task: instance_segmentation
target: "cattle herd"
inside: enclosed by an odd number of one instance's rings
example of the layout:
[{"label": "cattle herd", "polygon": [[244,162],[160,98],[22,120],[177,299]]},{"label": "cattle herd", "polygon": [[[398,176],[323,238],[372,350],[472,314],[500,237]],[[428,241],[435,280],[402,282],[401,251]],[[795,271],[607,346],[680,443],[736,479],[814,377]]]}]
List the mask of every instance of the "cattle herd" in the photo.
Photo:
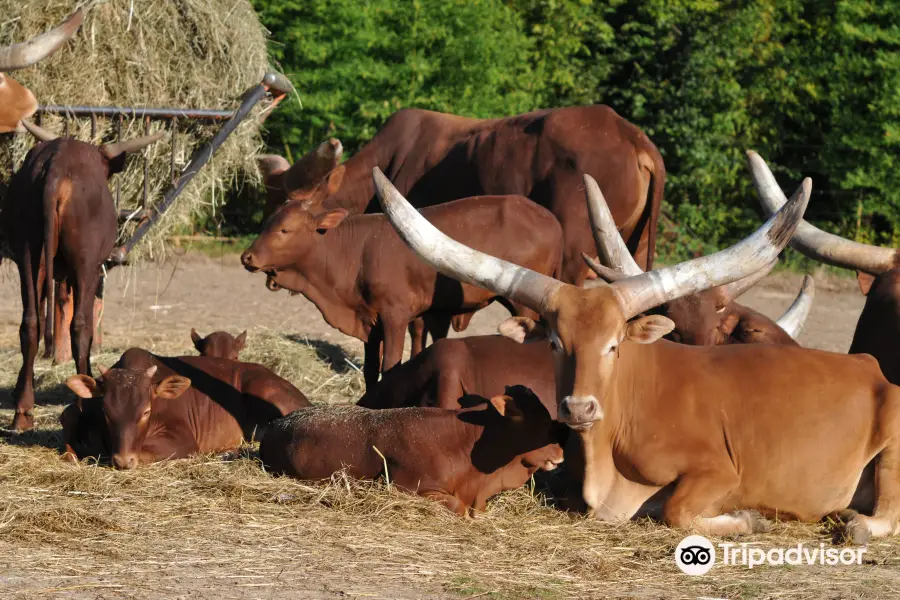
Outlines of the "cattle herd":
[{"label": "cattle herd", "polygon": [[[53,135],[28,122],[37,105],[29,91],[0,73],[0,133],[26,129],[39,139],[3,194],[0,233],[20,276],[24,312],[20,331],[23,364],[15,390],[15,430],[33,427],[33,367],[42,327],[61,337],[68,328],[77,373],[66,380],[77,399],[61,413],[65,459],[108,455],[116,468],[235,448],[244,440],[260,439],[260,460],[267,470],[303,479],[327,479],[342,469],[357,478],[386,478],[401,488],[438,501],[460,515],[471,515],[496,493],[523,485],[536,471],[562,469],[558,506],[608,521],[650,515],[673,527],[720,535],[762,532],[771,517],[808,521],[837,517],[849,542],[900,533],[900,382],[900,272],[897,252],[841,239],[802,221],[813,183],[806,178],[788,200],[764,161],[750,151],[749,171],[768,220],[755,233],[726,250],[675,265],[654,268],[655,235],[665,179],[662,156],[645,134],[604,105],[550,109],[507,118],[480,120],[408,108],[393,115],[367,146],[343,163],[341,142],[331,139],[291,165],[278,155],[258,160],[268,194],[263,231],[240,258],[247,271],[265,273],[267,288],[302,294],[315,304],[329,325],[364,342],[365,393],[355,406],[313,406],[301,391],[263,366],[238,360],[247,335],[190,333],[199,356],[164,357],[133,347],[94,380],[89,359],[100,270],[115,240],[116,218],[106,179],[123,167],[126,154],[155,141],[155,136],[100,147]],[[795,340],[812,301],[813,281],[808,276],[796,301],[777,322],[734,301],[769,272],[787,244],[822,262],[856,270],[867,300],[848,355],[802,348]],[[79,10],[57,29],[0,51],[0,72],[21,68],[47,57],[75,32],[84,17]],[[462,332],[474,313],[496,300],[512,312],[495,335],[446,339],[450,327]],[[54,317],[63,296],[74,299],[72,316]],[[410,360],[401,362],[407,329],[413,341]]]}]

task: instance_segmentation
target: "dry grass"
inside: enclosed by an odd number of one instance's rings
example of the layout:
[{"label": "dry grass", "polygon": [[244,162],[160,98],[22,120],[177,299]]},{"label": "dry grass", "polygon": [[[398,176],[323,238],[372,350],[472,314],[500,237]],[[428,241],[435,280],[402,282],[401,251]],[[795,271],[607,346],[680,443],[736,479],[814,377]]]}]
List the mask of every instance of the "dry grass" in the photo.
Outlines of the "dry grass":
[{"label": "dry grass", "polygon": [[[475,520],[459,519],[433,503],[398,492],[380,482],[360,483],[338,475],[330,483],[310,485],[264,473],[251,446],[224,457],[201,457],[122,472],[88,463],[69,465],[57,459],[58,429],[55,421],[65,396],[58,388],[71,366],[55,368],[39,363],[39,406],[37,431],[0,440],[0,563],[6,579],[0,579],[3,597],[56,597],[63,592],[78,598],[309,598],[347,596],[391,598],[453,597],[480,598],[687,597],[767,598],[896,598],[900,588],[900,545],[896,541],[872,543],[864,565],[856,567],[716,567],[708,577],[688,578],[675,568],[672,552],[683,535],[653,523],[606,524],[560,513],[527,488],[501,495]],[[322,402],[352,401],[360,392],[359,376],[332,347],[253,331],[245,358],[265,363]],[[815,547],[826,539],[818,526],[778,524],[772,533],[751,538],[762,547],[790,546],[802,541]],[[19,360],[11,350],[0,355],[0,387],[10,388]],[[173,354],[186,346],[182,335],[170,341]],[[101,354],[99,361],[110,365],[117,353]],[[0,419],[7,423],[11,412],[3,410]]]},{"label": "dry grass", "polygon": [[[240,94],[260,80],[267,69],[266,34],[248,0],[92,0],[80,3],[89,8],[83,27],[66,46],[47,60],[14,74],[44,104],[71,104],[230,109],[238,108]],[[193,213],[209,214],[224,202],[224,193],[235,182],[259,180],[253,158],[261,146],[257,118],[263,109],[258,107],[239,127],[182,194],[178,202],[133,252],[132,259],[156,258],[165,253],[165,236],[189,224]],[[0,0],[0,45],[26,39],[51,28],[74,9],[72,0]],[[150,205],[158,201],[169,182],[171,140],[168,136],[146,151],[150,160],[148,198]],[[188,162],[194,149],[207,141],[219,127],[179,121],[175,161],[176,177]],[[114,178],[122,187],[122,209],[138,207],[143,183],[143,164],[139,158],[131,158],[125,171]],[[113,140],[115,133],[113,120],[98,119],[97,138],[90,140],[90,119],[70,120],[70,136],[97,143]],[[5,152],[18,166],[33,143],[31,136],[24,134],[4,138]],[[122,132],[123,139],[144,134],[142,122],[126,118]],[[57,133],[63,133],[62,118],[46,116],[43,127]],[[9,160],[0,160],[0,177],[8,181]],[[127,239],[133,229],[133,223],[126,228],[122,239]],[[156,122],[150,126],[154,132],[164,124]]]}]

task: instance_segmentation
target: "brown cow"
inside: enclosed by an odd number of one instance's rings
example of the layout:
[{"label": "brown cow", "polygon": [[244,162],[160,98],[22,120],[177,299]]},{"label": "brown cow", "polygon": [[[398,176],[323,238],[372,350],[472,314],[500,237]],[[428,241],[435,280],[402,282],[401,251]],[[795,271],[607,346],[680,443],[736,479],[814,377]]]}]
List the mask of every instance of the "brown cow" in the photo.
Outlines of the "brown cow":
[{"label": "brown cow", "polygon": [[124,353],[117,363],[97,380],[83,374],[68,377],[66,384],[80,399],[61,414],[66,458],[110,454],[115,468],[130,469],[142,464],[237,448],[242,440],[256,438],[268,423],[293,411],[310,406],[306,397],[292,385],[261,365],[203,356],[159,357],[136,347]]},{"label": "brown cow", "polygon": [[555,383],[552,355],[545,344],[519,344],[500,335],[489,335],[439,340],[415,357],[387,372],[379,383],[367,391],[357,404],[365,408],[380,409],[419,406],[449,409],[461,409],[460,398],[471,395],[489,398],[503,393],[507,386],[521,385],[530,389],[544,404],[552,418],[556,417]]},{"label": "brown cow", "polygon": [[78,9],[57,27],[26,42],[0,48],[0,134],[15,131],[22,131],[20,120],[30,118],[36,111],[38,104],[32,92],[4,73],[24,68],[39,62],[59,49],[77,30],[84,18],[84,9]]},{"label": "brown cow", "polygon": [[381,173],[374,174],[384,210],[403,238],[426,262],[443,273],[529,306],[542,315],[542,323],[515,317],[501,324],[501,332],[515,339],[550,339],[556,366],[558,419],[574,429],[579,451],[569,465],[579,476],[582,507],[595,517],[608,520],[629,518],[663,501],[661,516],[668,525],[718,535],[755,532],[765,525],[758,513],[812,521],[848,508],[872,511],[872,516],[854,515],[846,525],[852,539],[859,541],[900,532],[900,389],[887,381],[872,357],[844,355],[786,345],[754,344],[697,347],[659,340],[674,327],[670,319],[654,314],[630,320],[667,301],[745,277],[775,260],[801,220],[810,194],[811,180],[805,180],[793,198],[757,232],[733,247],[714,254],[586,290],[475,251],[443,235],[410,206]]},{"label": "brown cow", "polygon": [[[758,272],[732,283],[674,299],[654,308],[651,312],[669,318],[676,326],[666,337],[673,341],[695,345],[715,345],[735,343],[769,343],[797,345],[795,338],[801,330],[810,309],[814,293],[814,281],[808,274],[797,298],[785,314],[776,322],[748,307],[738,304],[734,300],[762,279],[774,265],[774,261]],[[586,192],[594,239],[605,266],[584,255],[585,260],[601,279],[609,283],[644,273],[631,256],[614,223],[602,193],[597,184],[590,176],[585,176]]]},{"label": "brown cow", "polygon": [[[90,375],[89,355],[93,333],[94,299],[99,284],[102,265],[112,251],[117,235],[117,214],[107,183],[109,176],[123,170],[127,153],[137,151],[158,140],[165,132],[133,140],[97,146],[68,138],[59,138],[24,120],[24,125],[39,139],[44,140],[29,151],[22,166],[12,178],[8,205],[0,225],[19,270],[23,308],[20,338],[23,361],[15,389],[16,410],[12,426],[19,431],[33,427],[33,364],[38,350],[40,325],[37,310],[46,291],[48,307],[54,307],[54,280],[64,280],[71,286],[74,297],[74,315],[71,325],[72,352],[78,374]],[[47,319],[46,327],[52,327],[53,319]]]},{"label": "brown cow", "polygon": [[[270,283],[301,293],[316,305],[330,326],[365,342],[364,376],[367,386],[375,385],[379,372],[384,372],[401,361],[406,328],[411,321],[433,310],[443,315],[474,312],[498,297],[483,289],[460,284],[439,274],[419,260],[402,242],[382,214],[348,216],[345,209],[334,209],[315,216],[302,206],[302,201],[294,200],[282,206],[268,221],[262,233],[242,255],[242,263],[251,272],[261,270],[268,273]],[[440,229],[475,246],[545,274],[558,274],[562,244],[562,232],[558,222],[549,211],[521,196],[487,197],[463,199],[424,209],[423,214]],[[514,244],[523,230],[528,232],[529,244]],[[521,310],[511,306],[511,312],[522,315]],[[379,359],[383,340],[383,360]]]},{"label": "brown cow", "polygon": [[[849,351],[850,354],[869,354],[875,357],[888,380],[895,384],[900,384],[900,290],[900,252],[893,249],[873,246],[848,240],[821,230],[803,220],[791,242],[792,247],[807,256],[824,263],[857,271],[857,276],[861,292],[866,296],[866,302],[857,324]],[[763,208],[768,212],[777,211],[784,202],[783,194],[771,173],[766,171],[767,176],[764,183],[773,192],[763,198]],[[762,163],[762,158],[754,154],[750,159]]]},{"label": "brown cow", "polygon": [[294,413],[271,424],[260,445],[260,457],[267,469],[301,479],[316,480],[327,479],[344,468],[354,478],[375,479],[383,475],[400,488],[440,502],[460,516],[483,510],[489,498],[503,491],[522,487],[539,468],[550,471],[563,461],[560,437],[565,434],[537,398],[526,389],[518,387],[473,408],[453,411],[433,408],[403,408],[374,411],[356,406],[318,406]]},{"label": "brown cow", "polygon": [[[314,170],[305,163],[286,168],[286,160],[273,169],[283,168],[284,195],[304,202],[314,212],[343,208],[352,213],[379,212],[371,179],[372,168],[381,168],[398,189],[418,208],[476,195],[524,195],[553,212],[565,233],[562,280],[579,285],[588,273],[580,255],[593,249],[582,191],[582,174],[587,173],[595,177],[605,191],[616,220],[639,263],[652,268],[658,215],[663,194],[665,170],[661,155],[645,134],[605,105],[594,105],[543,110],[506,118],[480,120],[416,109],[403,109],[392,115],[369,143],[348,160],[321,178],[319,168],[328,161],[316,161]],[[290,181],[301,182],[292,188]]]},{"label": "brown cow", "polygon": [[245,347],[247,331],[244,331],[236,337],[227,332],[221,331],[214,332],[205,337],[201,337],[193,327],[191,330],[191,338],[195,348],[202,356],[225,358],[232,360],[238,360],[239,354]]}]

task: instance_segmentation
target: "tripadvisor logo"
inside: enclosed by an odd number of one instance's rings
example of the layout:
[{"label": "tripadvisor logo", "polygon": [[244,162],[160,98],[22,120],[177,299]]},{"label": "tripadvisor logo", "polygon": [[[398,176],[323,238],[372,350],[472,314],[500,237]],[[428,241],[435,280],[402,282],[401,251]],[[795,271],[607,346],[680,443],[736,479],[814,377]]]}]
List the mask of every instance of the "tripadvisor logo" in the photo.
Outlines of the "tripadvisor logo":
[{"label": "tripadvisor logo", "polygon": [[[824,565],[829,566],[862,564],[863,554],[868,550],[864,547],[850,548],[826,548],[824,543],[820,543],[818,547],[810,547],[802,543],[790,548],[774,548],[767,550],[745,543],[721,543],[717,545],[721,555],[721,564],[726,565],[744,566],[750,569],[763,565],[775,566],[786,565]],[[699,535],[692,535],[683,539],[675,549],[675,562],[681,571],[689,575],[704,575],[716,564],[717,550],[707,538]]]}]

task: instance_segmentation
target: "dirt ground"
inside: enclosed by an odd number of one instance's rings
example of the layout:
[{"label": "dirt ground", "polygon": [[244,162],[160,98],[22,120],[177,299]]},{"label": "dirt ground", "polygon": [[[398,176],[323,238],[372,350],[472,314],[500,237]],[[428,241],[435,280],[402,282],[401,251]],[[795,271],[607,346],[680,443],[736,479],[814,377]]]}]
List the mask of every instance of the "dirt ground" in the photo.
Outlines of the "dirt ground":
[{"label": "dirt ground", "polygon": [[[58,443],[57,419],[65,393],[62,383],[71,366],[54,369],[40,360],[39,404],[37,433],[0,439],[0,598],[189,598],[193,599],[426,598],[714,597],[719,598],[896,598],[900,592],[900,546],[894,541],[871,544],[871,557],[862,566],[843,569],[820,567],[723,568],[715,577],[688,578],[675,569],[671,555],[681,536],[663,527],[639,523],[616,526],[571,517],[541,504],[525,490],[503,494],[480,518],[465,522],[397,492],[359,490],[346,482],[324,487],[307,486],[262,474],[249,449],[238,457],[204,457],[120,474],[104,467],[59,465],[53,445]],[[359,362],[363,344],[332,330],[304,297],[266,291],[263,276],[245,273],[233,253],[214,257],[188,253],[161,266],[117,269],[109,277],[103,330],[105,353],[99,357],[108,366],[125,347],[140,346],[163,353],[192,353],[189,332],[195,326],[202,335],[216,329],[249,330],[250,345],[261,339],[293,340],[267,352],[272,362],[291,363],[297,342],[308,340],[311,348],[343,348],[346,353],[317,364],[322,373],[289,377],[317,402],[355,393],[354,371],[340,362]],[[819,277],[815,302],[801,340],[804,345],[838,351],[847,350],[864,300],[852,279]],[[17,351],[20,310],[17,281],[8,262],[0,270],[0,421],[9,423],[11,383],[20,364]],[[802,277],[785,273],[768,277],[741,301],[775,318],[792,302]],[[778,525],[772,534],[753,539],[771,548],[804,542],[816,548],[824,539],[817,526]],[[507,313],[498,305],[476,316],[467,334],[492,333]]]}]

